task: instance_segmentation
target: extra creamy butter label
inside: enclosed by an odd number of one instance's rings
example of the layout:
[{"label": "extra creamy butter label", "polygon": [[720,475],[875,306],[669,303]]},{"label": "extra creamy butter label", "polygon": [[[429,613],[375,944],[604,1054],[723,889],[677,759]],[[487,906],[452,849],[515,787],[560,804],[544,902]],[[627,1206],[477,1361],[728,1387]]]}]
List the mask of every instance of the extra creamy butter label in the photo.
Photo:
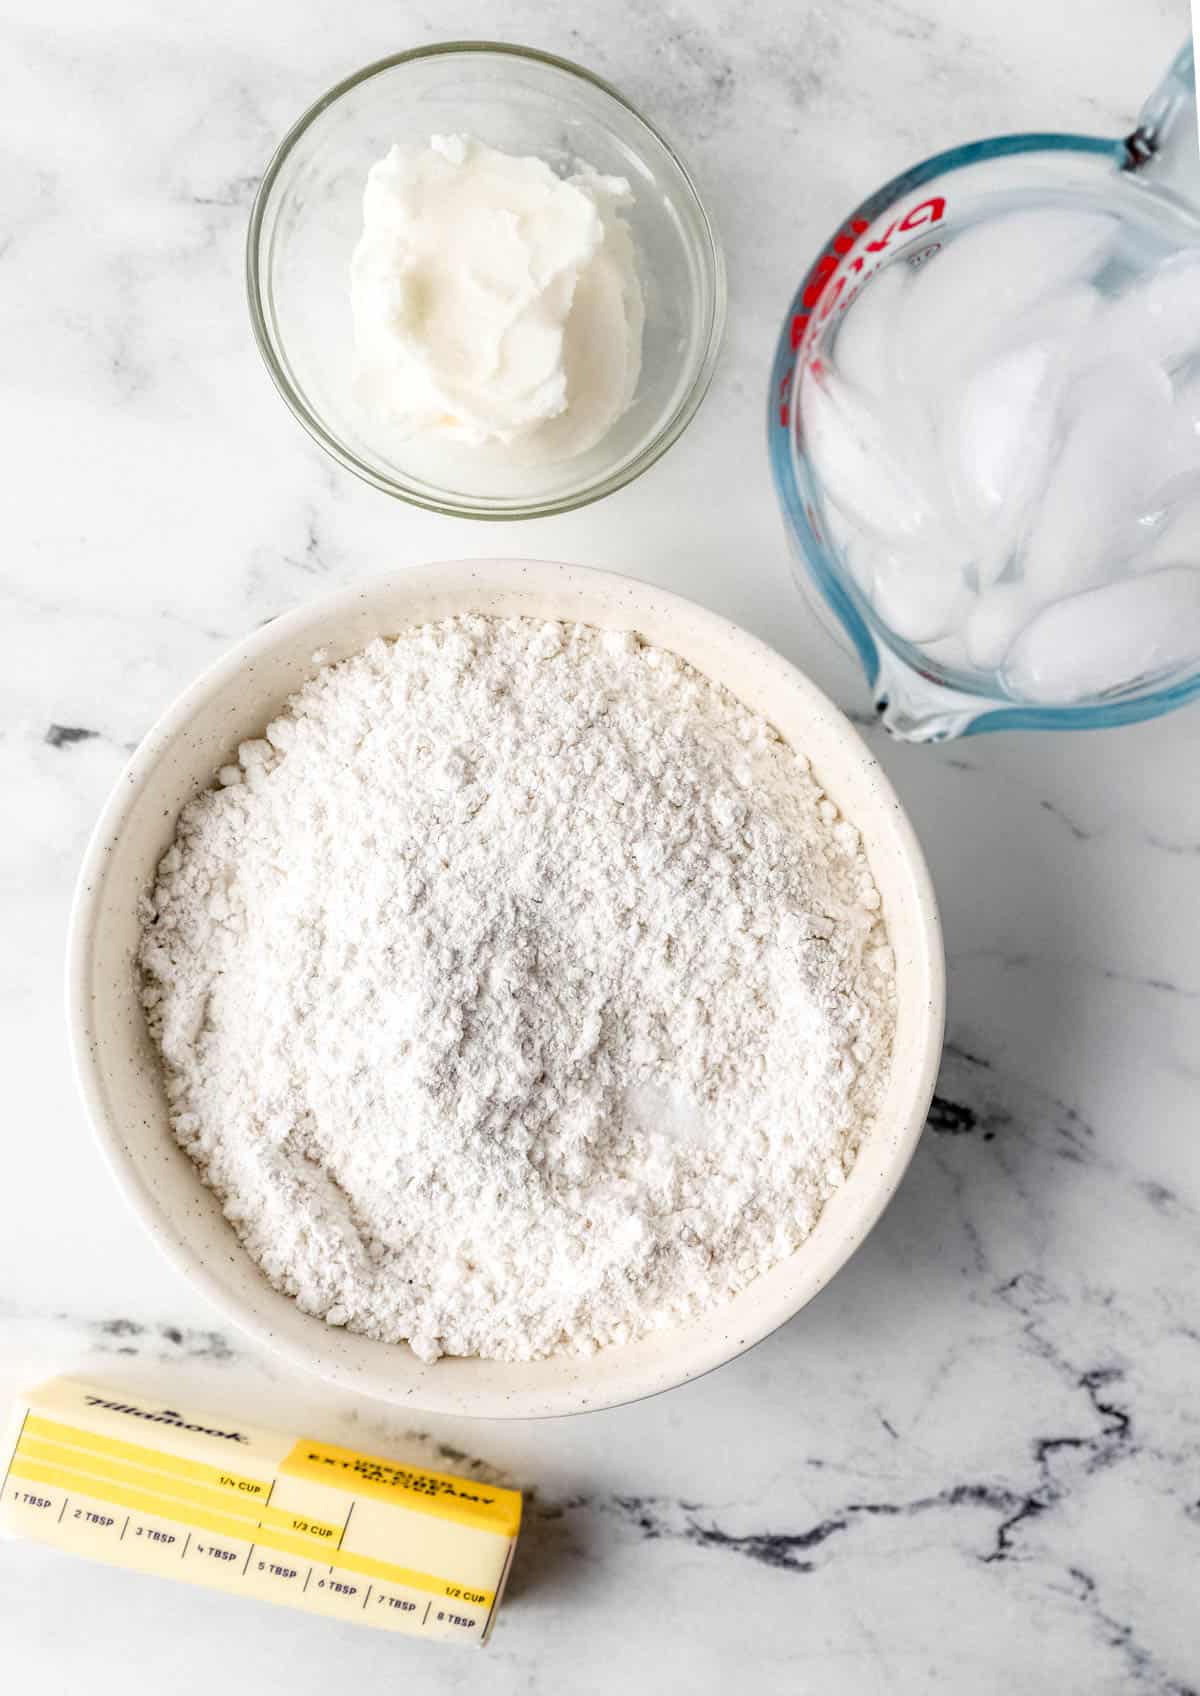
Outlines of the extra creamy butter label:
[{"label": "extra creamy butter label", "polygon": [[40,1387],[18,1405],[0,1456],[0,1525],[6,1530],[104,1561],[401,1631],[482,1643],[489,1633],[508,1572],[520,1524],[520,1493],[313,1441],[62,1378]]}]

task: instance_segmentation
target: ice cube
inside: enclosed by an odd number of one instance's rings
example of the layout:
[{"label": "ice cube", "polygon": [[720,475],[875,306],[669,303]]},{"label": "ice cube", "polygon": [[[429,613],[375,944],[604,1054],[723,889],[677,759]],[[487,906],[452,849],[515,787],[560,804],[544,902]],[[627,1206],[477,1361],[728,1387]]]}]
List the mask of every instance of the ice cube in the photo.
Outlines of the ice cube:
[{"label": "ice cube", "polygon": [[886,267],[869,280],[860,294],[846,310],[832,347],[832,359],[836,370],[848,381],[868,393],[881,393],[890,385],[890,350],[894,344],[897,309],[908,285],[908,268],[902,264]]},{"label": "ice cube", "polygon": [[1162,445],[1172,424],[1170,384],[1158,367],[1131,356],[1117,356],[1097,364],[1072,383],[1062,402],[1062,446],[1048,469],[1044,492],[1029,521],[1022,559],[1023,577],[1033,595],[1044,603],[1088,589],[1125,563],[1136,524],[1160,479]]},{"label": "ice cube", "polygon": [[984,590],[998,579],[1011,560],[1022,532],[1025,510],[1043,485],[1056,431],[1055,408],[1077,344],[1098,306],[1096,290],[1082,286],[1062,291],[997,327],[996,342],[960,385],[952,383],[945,407],[942,434],[943,460],[954,495],[955,508],[975,539],[977,585]]},{"label": "ice cube", "polygon": [[1037,300],[1031,307],[1010,319],[1005,319],[998,327],[999,337],[996,348],[1034,343],[1049,344],[1067,355],[1073,347],[1087,347],[1103,304],[1103,298],[1097,289],[1086,283],[1075,283]]},{"label": "ice cube", "polygon": [[876,555],[872,603],[886,625],[900,638],[918,644],[932,642],[958,631],[965,619],[972,596],[965,583],[963,571],[950,557],[907,555],[892,552]]},{"label": "ice cube", "polygon": [[1165,479],[1190,476],[1200,473],[1200,371],[1194,372],[1189,362],[1187,376],[1173,383],[1173,421],[1164,456],[1163,473]]},{"label": "ice cube", "polygon": [[1031,620],[1037,609],[1026,587],[1020,583],[1009,582],[996,585],[978,596],[971,608],[965,624],[964,635],[967,653],[972,665],[981,670],[994,670],[999,668],[1021,629]]},{"label": "ice cube", "polygon": [[843,564],[868,600],[873,596],[875,584],[878,544],[870,539],[859,536],[843,548],[841,554]]},{"label": "ice cube", "polygon": [[1200,247],[1186,249],[1158,264],[1145,278],[1134,283],[1109,305],[1096,326],[1094,354],[1134,354],[1172,369],[1200,356]]},{"label": "ice cube", "polygon": [[[1200,442],[1200,376],[1195,376],[1175,389],[1175,407],[1177,419],[1181,422],[1185,431],[1189,431]],[[1200,453],[1200,445],[1196,449]]]},{"label": "ice cube", "polygon": [[1133,555],[1131,566],[1135,572],[1151,571],[1168,566],[1188,566],[1200,569],[1200,474],[1177,481],[1166,489],[1161,507],[1143,517],[1140,527],[1142,542]]},{"label": "ice cube", "polygon": [[862,394],[823,365],[809,367],[802,378],[800,403],[803,445],[824,494],[853,522],[897,543],[917,537],[936,524],[937,512],[930,494],[914,477],[903,456],[904,432],[893,427],[886,406]]},{"label": "ice cube", "polygon": [[1160,469],[1162,480],[1169,483],[1191,479],[1200,472],[1200,431],[1185,402],[1177,402],[1173,411],[1173,416],[1162,441],[1160,453]]},{"label": "ice cube", "polygon": [[922,644],[922,657],[943,668],[967,672],[971,669],[965,645],[961,634],[956,631],[945,637]]},{"label": "ice cube", "polygon": [[861,534],[836,508],[829,506],[823,511],[821,523],[818,527],[818,535],[832,551],[840,555],[846,554],[859,539]]},{"label": "ice cube", "polygon": [[1028,484],[1038,475],[1048,453],[1054,425],[1052,397],[1044,396],[1055,350],[1043,342],[1013,348],[982,366],[967,381],[946,427],[951,474],[973,517],[986,520],[1021,493],[1017,484]]},{"label": "ice cube", "polygon": [[944,249],[922,264],[897,314],[895,368],[900,382],[939,387],[972,363],[1008,320],[1030,309],[1037,302],[1097,272],[1117,234],[1117,220],[1107,214],[1050,208],[1012,212],[979,223],[948,241]]},{"label": "ice cube", "polygon": [[1040,612],[1013,644],[1004,667],[1004,682],[1014,696],[1034,703],[1063,704],[1122,691],[1145,679],[1166,675],[1200,658],[1200,570],[1173,568],[1121,580],[1057,601]]},{"label": "ice cube", "polygon": [[869,598],[873,588],[874,572],[874,557],[879,544],[853,525],[833,505],[827,504],[823,509],[820,528],[825,544],[859,585],[865,595]]}]

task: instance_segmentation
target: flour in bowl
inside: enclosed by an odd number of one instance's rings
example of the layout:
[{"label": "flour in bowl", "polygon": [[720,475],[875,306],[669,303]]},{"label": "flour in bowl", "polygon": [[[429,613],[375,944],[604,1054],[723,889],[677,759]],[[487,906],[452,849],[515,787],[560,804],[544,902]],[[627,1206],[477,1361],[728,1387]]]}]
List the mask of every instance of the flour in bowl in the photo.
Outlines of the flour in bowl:
[{"label": "flour in bowl", "polygon": [[825,795],[807,763],[763,721],[679,659],[638,639],[585,626],[466,616],[431,625],[320,671],[184,812],[145,908],[140,959],[149,1027],[163,1057],[173,1128],[266,1277],[310,1313],[433,1359],[444,1353],[512,1361],[624,1342],[726,1300],[799,1246],[849,1168],[886,1088],[894,1023],[894,969],[879,900],[857,832]]}]

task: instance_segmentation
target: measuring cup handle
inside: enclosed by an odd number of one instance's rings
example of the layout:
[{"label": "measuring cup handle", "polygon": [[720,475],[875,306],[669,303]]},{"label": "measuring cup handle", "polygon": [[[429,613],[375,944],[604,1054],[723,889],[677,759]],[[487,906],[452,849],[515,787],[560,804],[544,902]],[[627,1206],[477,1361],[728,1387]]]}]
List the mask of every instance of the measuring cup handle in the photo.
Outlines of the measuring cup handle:
[{"label": "measuring cup handle", "polygon": [[1143,105],[1136,129],[1125,139],[1122,170],[1144,177],[1147,187],[1179,199],[1200,210],[1200,135],[1197,124],[1196,83],[1193,47],[1190,41],[1179,51],[1165,75]]}]

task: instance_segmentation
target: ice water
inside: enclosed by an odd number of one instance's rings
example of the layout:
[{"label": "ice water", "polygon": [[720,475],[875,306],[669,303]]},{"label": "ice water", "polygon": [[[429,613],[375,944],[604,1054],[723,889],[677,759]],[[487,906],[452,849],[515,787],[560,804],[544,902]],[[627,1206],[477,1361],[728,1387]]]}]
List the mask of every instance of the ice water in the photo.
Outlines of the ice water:
[{"label": "ice water", "polygon": [[812,471],[826,536],[878,621],[950,681],[981,682],[1018,700],[1056,705],[1115,696],[1192,668],[1200,658],[1200,229],[1117,178],[1106,195],[998,196],[931,244],[908,250],[875,273],[817,343],[800,382],[801,443]]}]

